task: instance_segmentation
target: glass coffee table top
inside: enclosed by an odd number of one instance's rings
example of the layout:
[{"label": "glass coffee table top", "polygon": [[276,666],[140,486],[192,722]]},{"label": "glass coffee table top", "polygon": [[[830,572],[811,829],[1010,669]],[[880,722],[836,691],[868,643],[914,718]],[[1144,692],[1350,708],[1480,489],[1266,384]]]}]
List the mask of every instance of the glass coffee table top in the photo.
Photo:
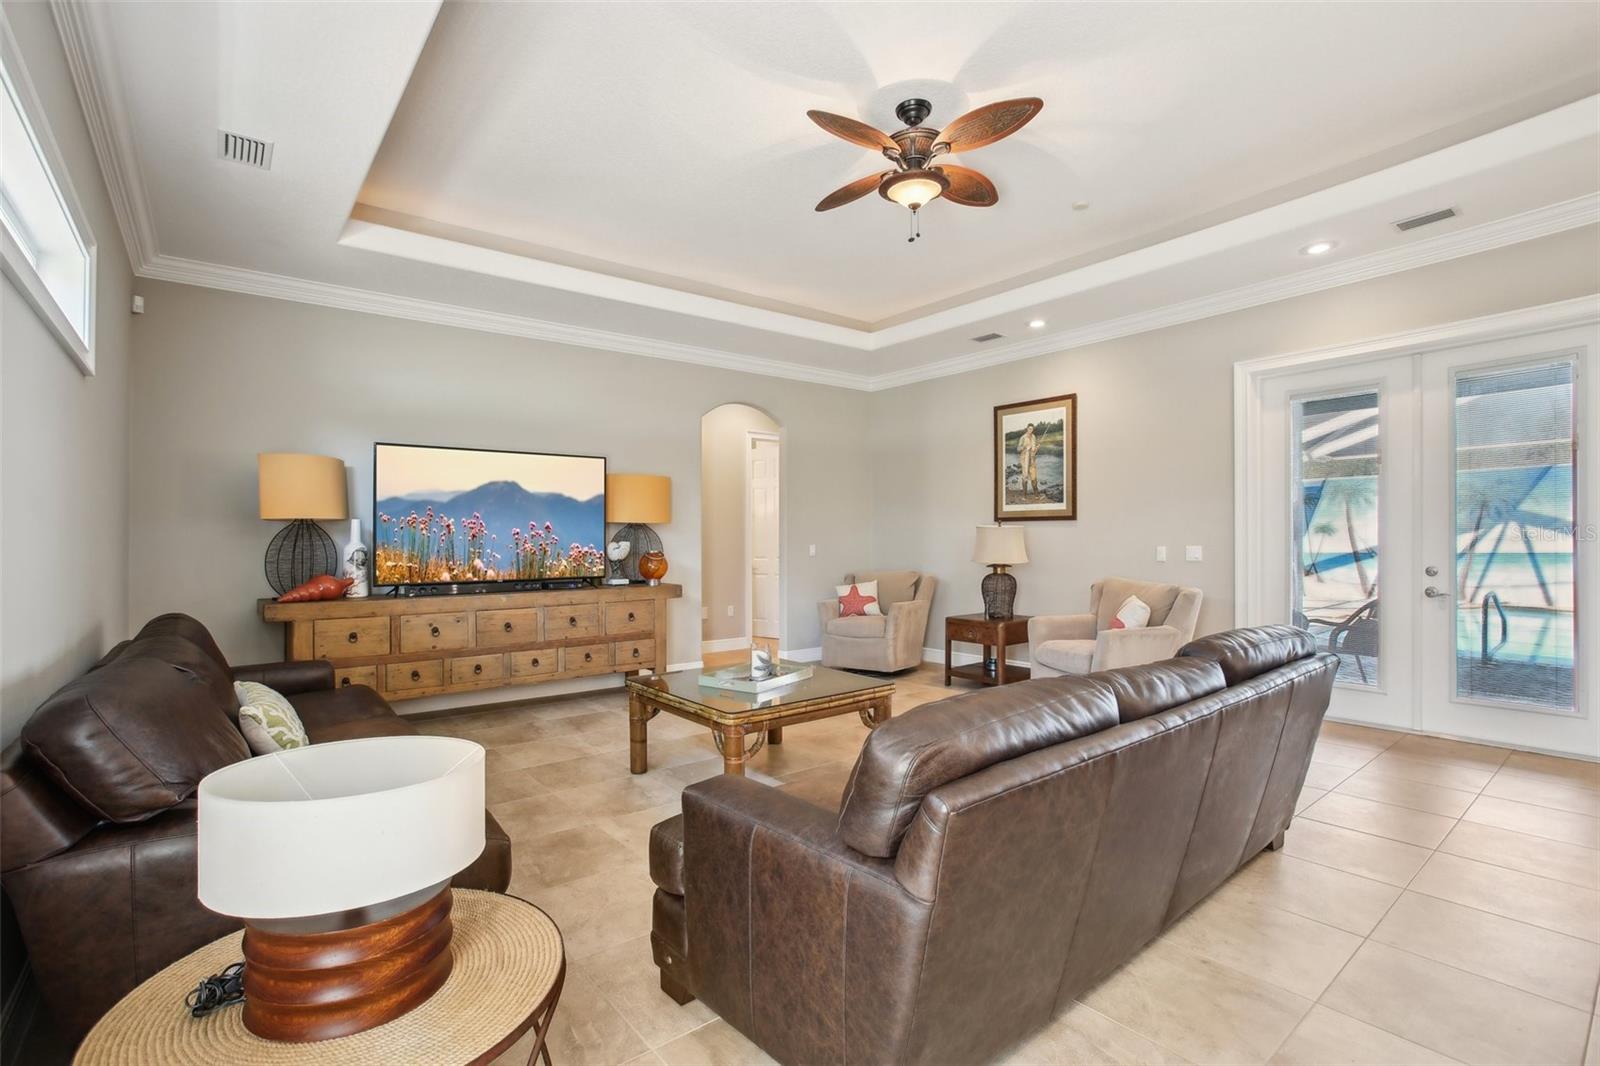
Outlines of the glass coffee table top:
[{"label": "glass coffee table top", "polygon": [[762,693],[748,693],[711,688],[699,684],[703,670],[695,669],[645,677],[630,677],[627,681],[628,688],[641,689],[681,705],[695,705],[726,715],[768,710],[881,691],[893,691],[893,680],[869,677],[814,665],[811,677]]}]

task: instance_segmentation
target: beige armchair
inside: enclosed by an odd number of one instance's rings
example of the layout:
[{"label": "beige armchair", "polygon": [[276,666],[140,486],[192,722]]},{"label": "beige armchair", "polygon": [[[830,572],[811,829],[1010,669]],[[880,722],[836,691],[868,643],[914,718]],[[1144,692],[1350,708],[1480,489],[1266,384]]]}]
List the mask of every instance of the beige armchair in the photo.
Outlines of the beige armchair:
[{"label": "beige armchair", "polygon": [[920,665],[936,578],[911,570],[887,571],[864,571],[844,577],[842,584],[876,581],[882,615],[839,617],[837,599],[833,596],[818,603],[822,635],[822,664],[828,667],[894,673]]},{"label": "beige armchair", "polygon": [[[1200,589],[1121,578],[1106,578],[1091,585],[1088,613],[1072,615],[1034,616],[1029,623],[1030,674],[1033,678],[1078,674],[1154,662],[1174,656],[1181,646],[1193,639],[1203,595]],[[1136,595],[1152,608],[1148,626],[1136,629],[1114,629],[1111,622],[1128,595]]]}]

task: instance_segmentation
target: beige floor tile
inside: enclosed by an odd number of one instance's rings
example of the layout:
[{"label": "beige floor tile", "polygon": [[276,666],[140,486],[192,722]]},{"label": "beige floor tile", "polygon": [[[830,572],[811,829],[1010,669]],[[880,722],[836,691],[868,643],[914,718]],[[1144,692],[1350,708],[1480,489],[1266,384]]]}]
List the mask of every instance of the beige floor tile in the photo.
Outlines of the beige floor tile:
[{"label": "beige floor tile", "polygon": [[1600,1066],[1600,1015],[1591,1018],[1587,1049],[1583,1060],[1584,1066]]},{"label": "beige floor tile", "polygon": [[1397,754],[1424,759],[1468,763],[1497,769],[1505,762],[1510,753],[1509,749],[1445,738],[1410,734],[1401,736],[1390,749]]},{"label": "beige floor tile", "polygon": [[1297,814],[1329,793],[1325,790],[1308,787],[1303,787],[1297,797],[1294,810]]},{"label": "beige floor tile", "polygon": [[569,801],[565,796],[555,793],[542,793],[521,799],[488,804],[490,811],[515,843],[572,828],[587,821],[588,815]]},{"label": "beige floor tile", "polygon": [[591,817],[624,815],[662,805],[679,798],[683,786],[661,774],[648,774],[628,776],[568,790],[557,794],[577,808],[588,812]]},{"label": "beige floor tile", "polygon": [[1191,953],[1159,939],[1083,998],[1086,1005],[1194,1063],[1265,1063],[1313,1004],[1310,1000]]},{"label": "beige floor tile", "polygon": [[1600,819],[1553,808],[1491,796],[1481,796],[1468,810],[1462,820],[1485,824],[1593,849],[1600,848]]},{"label": "beige floor tile", "polygon": [[517,842],[514,860],[519,875],[526,875],[540,885],[552,887],[610,871],[619,871],[638,867],[638,854],[592,823],[544,836]]},{"label": "beige floor tile", "polygon": [[485,776],[485,794],[486,804],[492,805],[542,794],[548,794],[550,790],[523,769],[512,769],[488,772]]},{"label": "beige floor tile", "polygon": [[1107,1064],[1111,1066],[1153,1066],[1157,1064],[1181,1066],[1187,1061],[1181,1057],[1081,1003],[1075,1003],[999,1061],[1007,1066],[1077,1066],[1084,1063]]},{"label": "beige floor tile", "polygon": [[621,1066],[666,1066],[665,1061],[655,1051],[648,1051],[645,1053],[627,1061]]},{"label": "beige floor tile", "polygon": [[1319,740],[1314,747],[1313,759],[1324,764],[1347,768],[1353,770],[1364,766],[1380,753],[1381,749],[1346,745],[1331,741]]},{"label": "beige floor tile", "polygon": [[812,768],[784,778],[781,789],[825,810],[838,811],[845,787],[854,764],[835,762]]},{"label": "beige floor tile", "polygon": [[1458,823],[1440,846],[1441,851],[1600,891],[1600,851],[1581,847],[1479,823],[1463,821]]},{"label": "beige floor tile", "polygon": [[1493,768],[1477,764],[1423,759],[1398,753],[1391,749],[1374,758],[1367,767],[1372,773],[1396,777],[1428,784],[1477,792],[1485,786],[1495,773]]},{"label": "beige floor tile", "polygon": [[577,758],[530,767],[527,771],[533,778],[552,791],[559,792],[605,781],[615,780],[627,777],[629,773],[627,760],[612,753],[584,754]]},{"label": "beige floor tile", "polygon": [[585,972],[605,999],[621,1014],[650,1047],[658,1047],[717,1018],[716,1014],[697,999],[680,1006],[660,990],[658,969],[652,959],[649,936],[641,936],[597,953],[585,961]]},{"label": "beige floor tile", "polygon": [[1362,746],[1382,750],[1388,748],[1406,734],[1362,725],[1332,721],[1324,721],[1319,732],[1319,738],[1351,746]]},{"label": "beige floor tile", "polygon": [[1504,771],[1562,781],[1594,790],[1600,790],[1600,763],[1590,761],[1524,752],[1512,752],[1503,766]]},{"label": "beige floor tile", "polygon": [[1496,775],[1484,789],[1483,795],[1513,800],[1548,807],[1592,817],[1600,817],[1600,792],[1561,780],[1503,771]]},{"label": "beige floor tile", "polygon": [[1428,859],[1429,851],[1420,847],[1302,817],[1297,818],[1286,834],[1285,852],[1289,855],[1397,886],[1404,887]]},{"label": "beige floor tile", "polygon": [[1477,797],[1473,792],[1427,784],[1402,778],[1386,776],[1366,770],[1358,771],[1341,782],[1334,791],[1371,800],[1427,812],[1453,819],[1459,818]]},{"label": "beige floor tile", "polygon": [[1214,895],[1173,926],[1163,938],[1194,954],[1313,1000],[1321,994],[1361,943],[1363,938],[1277,907]]},{"label": "beige floor tile", "polygon": [[1412,890],[1594,942],[1600,942],[1600,893],[1563,882],[1544,878],[1440,852],[1432,856],[1410,885]]},{"label": "beige floor tile", "polygon": [[1396,886],[1302,859],[1282,851],[1261,853],[1214,893],[1217,897],[1241,900],[1273,906],[1361,936],[1369,934],[1401,892]]},{"label": "beige floor tile", "polygon": [[656,1049],[658,1056],[669,1066],[765,1066],[776,1062],[725,1021],[717,1019]]},{"label": "beige floor tile", "polygon": [[1370,941],[1364,944],[1321,1000],[1324,1005],[1463,1062],[1550,1064],[1579,1062],[1583,1053],[1589,1017],[1583,1012],[1411,953]]},{"label": "beige floor tile", "polygon": [[553,1018],[547,1043],[553,1061],[568,1066],[611,1066],[649,1051],[643,1040],[580,970],[571,963],[560,1000]]},{"label": "beige floor tile", "polygon": [[1305,785],[1325,791],[1331,790],[1357,771],[1353,768],[1346,766],[1338,766],[1313,760],[1308,767]]},{"label": "beige floor tile", "polygon": [[681,801],[672,801],[663,805],[624,815],[598,819],[596,824],[601,830],[623,844],[636,862],[647,859],[650,831],[658,823],[681,813]]},{"label": "beige floor tile", "polygon": [[1533,926],[1498,915],[1415,892],[1403,893],[1370,938],[1586,1011],[1592,1006],[1600,976],[1600,945]]},{"label": "beige floor tile", "polygon": [[1454,825],[1454,819],[1426,812],[1361,798],[1334,791],[1305,810],[1301,817],[1336,825],[1431,849],[1440,842]]},{"label": "beige floor tile", "polygon": [[644,862],[635,870],[603,873],[552,887],[535,886],[520,892],[518,877],[514,872],[513,892],[530,900],[548,913],[560,929],[569,960],[583,960],[626,941],[648,935],[651,929],[652,901],[655,889]]},{"label": "beige floor tile", "polygon": [[1405,1039],[1319,1004],[1312,1009],[1270,1061],[1277,1066],[1448,1066],[1456,1061]]},{"label": "beige floor tile", "polygon": [[497,744],[488,748],[487,768],[491,772],[523,768],[576,758],[586,753],[580,748],[549,739],[540,739],[510,744]]}]

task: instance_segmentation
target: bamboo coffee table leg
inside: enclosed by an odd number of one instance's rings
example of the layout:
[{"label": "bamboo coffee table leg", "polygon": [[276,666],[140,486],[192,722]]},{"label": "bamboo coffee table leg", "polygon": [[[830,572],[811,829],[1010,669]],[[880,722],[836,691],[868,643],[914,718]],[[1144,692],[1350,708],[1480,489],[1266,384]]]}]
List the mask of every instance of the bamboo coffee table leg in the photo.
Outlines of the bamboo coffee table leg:
[{"label": "bamboo coffee table leg", "polygon": [[740,733],[720,733],[716,734],[724,761],[724,773],[743,776],[746,755],[744,736]]},{"label": "bamboo coffee table leg", "polygon": [[771,745],[778,745],[782,743],[783,737],[783,727],[770,728],[767,732],[767,743]]},{"label": "bamboo coffee table leg", "polygon": [[652,715],[639,695],[629,693],[629,750],[630,772],[634,774],[644,774],[648,768],[648,721]]}]

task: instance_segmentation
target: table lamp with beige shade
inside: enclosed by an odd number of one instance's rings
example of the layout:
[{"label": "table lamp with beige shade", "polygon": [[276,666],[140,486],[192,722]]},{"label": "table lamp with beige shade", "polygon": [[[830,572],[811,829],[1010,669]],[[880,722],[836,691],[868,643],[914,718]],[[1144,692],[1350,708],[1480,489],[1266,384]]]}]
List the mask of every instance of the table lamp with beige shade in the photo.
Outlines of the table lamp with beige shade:
[{"label": "table lamp with beige shade", "polygon": [[667,571],[661,540],[650,525],[671,522],[671,478],[661,475],[639,474],[608,474],[606,478],[606,522],[621,526],[609,539],[607,553],[612,565],[607,584],[624,584],[641,580],[654,586]]},{"label": "table lamp with beige shade", "polygon": [[265,557],[266,579],[279,596],[317,575],[339,573],[338,553],[331,537],[316,523],[320,520],[347,520],[348,514],[345,462],[336,457],[292,453],[258,453],[259,518],[289,522],[270,542]]},{"label": "table lamp with beige shade", "polygon": [[976,529],[976,539],[973,561],[991,567],[991,572],[983,578],[981,586],[986,617],[994,620],[1012,618],[1017,586],[1016,578],[1007,571],[1009,567],[1026,563],[1028,559],[1021,526],[979,525]]}]

